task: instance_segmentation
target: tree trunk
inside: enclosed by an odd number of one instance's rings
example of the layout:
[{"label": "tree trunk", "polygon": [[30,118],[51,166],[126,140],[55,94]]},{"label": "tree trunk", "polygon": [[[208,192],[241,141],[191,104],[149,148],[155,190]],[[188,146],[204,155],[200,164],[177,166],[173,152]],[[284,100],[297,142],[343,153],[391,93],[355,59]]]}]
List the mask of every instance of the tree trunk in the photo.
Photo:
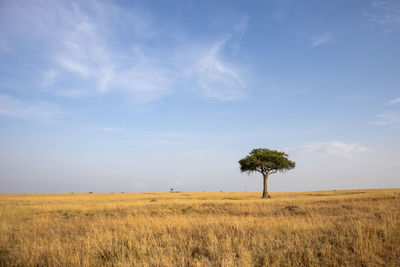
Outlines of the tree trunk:
[{"label": "tree trunk", "polygon": [[268,173],[264,174],[263,175],[263,193],[262,197],[263,199],[265,198],[269,198],[267,187],[267,185]]}]

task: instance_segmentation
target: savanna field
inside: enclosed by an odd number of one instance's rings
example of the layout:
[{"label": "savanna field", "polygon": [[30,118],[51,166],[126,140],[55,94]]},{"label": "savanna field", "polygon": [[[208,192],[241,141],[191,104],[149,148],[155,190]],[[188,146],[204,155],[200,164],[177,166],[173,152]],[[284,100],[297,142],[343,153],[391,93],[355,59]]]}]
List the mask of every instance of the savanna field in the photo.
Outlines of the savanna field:
[{"label": "savanna field", "polygon": [[400,189],[380,190],[328,191],[291,193],[271,193],[272,199],[260,200],[261,193],[79,193],[57,194],[0,194],[0,266],[400,266]]}]

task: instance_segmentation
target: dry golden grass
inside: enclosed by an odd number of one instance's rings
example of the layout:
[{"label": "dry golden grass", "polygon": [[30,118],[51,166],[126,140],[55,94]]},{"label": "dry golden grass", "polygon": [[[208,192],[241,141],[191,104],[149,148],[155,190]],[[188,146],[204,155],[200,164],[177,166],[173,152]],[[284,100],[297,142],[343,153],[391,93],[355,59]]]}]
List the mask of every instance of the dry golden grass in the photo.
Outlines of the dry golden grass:
[{"label": "dry golden grass", "polygon": [[125,193],[103,194],[0,194],[0,266],[7,266],[164,266],[400,266],[400,189],[382,190],[330,191],[293,193],[272,193],[272,199],[262,200],[259,193],[157,193],[129,194]]}]

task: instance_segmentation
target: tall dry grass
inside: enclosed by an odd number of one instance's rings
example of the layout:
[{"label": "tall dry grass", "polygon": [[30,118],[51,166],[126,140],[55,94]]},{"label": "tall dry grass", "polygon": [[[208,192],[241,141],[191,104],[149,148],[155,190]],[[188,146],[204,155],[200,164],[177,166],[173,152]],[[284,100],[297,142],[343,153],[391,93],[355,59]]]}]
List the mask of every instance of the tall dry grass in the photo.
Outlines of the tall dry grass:
[{"label": "tall dry grass", "polygon": [[259,193],[200,193],[98,194],[0,194],[0,266],[7,266],[207,266],[400,266],[400,189],[384,190],[333,191],[292,193],[272,193],[272,199],[262,200]]}]

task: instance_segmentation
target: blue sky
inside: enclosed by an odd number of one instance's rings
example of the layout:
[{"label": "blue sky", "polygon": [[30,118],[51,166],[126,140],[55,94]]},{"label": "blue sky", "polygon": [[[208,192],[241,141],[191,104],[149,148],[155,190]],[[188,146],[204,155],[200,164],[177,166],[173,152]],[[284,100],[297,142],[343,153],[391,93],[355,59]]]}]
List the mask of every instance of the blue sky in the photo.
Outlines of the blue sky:
[{"label": "blue sky", "polygon": [[183,191],[260,191],[262,176],[256,174],[249,176],[240,173],[238,161],[254,148],[263,147],[285,151],[297,164],[296,169],[284,174],[274,174],[269,180],[269,190],[274,191],[293,191],[400,187],[400,1],[120,1],[6,1],[0,3],[0,192],[128,192],[167,191],[171,188]]}]

